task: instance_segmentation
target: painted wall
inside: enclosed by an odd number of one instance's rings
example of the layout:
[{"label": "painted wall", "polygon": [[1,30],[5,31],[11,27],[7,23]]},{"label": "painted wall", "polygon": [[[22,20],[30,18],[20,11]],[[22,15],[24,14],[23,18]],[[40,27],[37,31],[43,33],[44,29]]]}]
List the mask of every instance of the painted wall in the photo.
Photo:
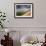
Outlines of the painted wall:
[{"label": "painted wall", "polygon": [[[9,27],[46,27],[46,20],[45,22],[46,18],[46,8],[45,3],[46,5],[46,0],[6,0],[8,1],[4,0],[1,0],[0,2],[2,3],[0,4],[2,9],[2,6],[4,10],[2,10],[6,12],[7,18],[9,20],[9,24],[8,22],[5,23],[8,23],[4,26]],[[27,2],[25,3],[29,2],[27,3],[33,3],[33,14],[34,18],[26,19],[20,19],[14,18],[14,3],[22,3],[23,2]],[[7,10],[5,10],[5,9],[6,9]]]},{"label": "painted wall", "polygon": [[[4,11],[5,13],[6,11],[7,20],[10,22],[4,22],[6,23],[5,26],[8,27],[46,27],[46,20],[45,22],[46,18],[46,7],[45,3],[46,5],[46,0],[0,0],[0,10]],[[14,3],[25,3],[23,2],[28,3],[26,2],[31,3],[33,3],[33,14],[34,18],[26,19],[20,19],[14,18]]]}]

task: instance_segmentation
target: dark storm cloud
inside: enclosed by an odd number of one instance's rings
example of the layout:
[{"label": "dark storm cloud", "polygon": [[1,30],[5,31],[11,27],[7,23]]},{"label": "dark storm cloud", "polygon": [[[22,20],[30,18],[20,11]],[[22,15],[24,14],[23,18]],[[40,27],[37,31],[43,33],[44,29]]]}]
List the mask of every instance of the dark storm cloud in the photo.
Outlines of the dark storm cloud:
[{"label": "dark storm cloud", "polygon": [[25,8],[31,8],[31,5],[16,5],[16,9]]}]

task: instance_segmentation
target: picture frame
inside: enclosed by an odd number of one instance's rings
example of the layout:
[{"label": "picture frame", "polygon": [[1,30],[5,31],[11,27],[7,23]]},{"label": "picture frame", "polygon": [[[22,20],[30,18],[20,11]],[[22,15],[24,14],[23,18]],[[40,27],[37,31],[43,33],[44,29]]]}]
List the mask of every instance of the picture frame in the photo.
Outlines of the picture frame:
[{"label": "picture frame", "polygon": [[25,18],[29,17],[32,18],[33,16],[33,4],[31,3],[14,3],[14,17],[16,18],[17,17],[21,18],[24,17],[22,18],[26,17]]}]

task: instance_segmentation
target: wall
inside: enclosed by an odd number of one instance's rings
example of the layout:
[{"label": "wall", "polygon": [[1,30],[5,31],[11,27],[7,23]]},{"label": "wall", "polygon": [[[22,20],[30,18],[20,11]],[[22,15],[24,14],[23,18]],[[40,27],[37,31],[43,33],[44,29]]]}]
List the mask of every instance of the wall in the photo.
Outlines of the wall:
[{"label": "wall", "polygon": [[[45,11],[46,7],[45,4],[46,4],[46,0],[18,0],[20,1],[16,0],[6,0],[8,1],[4,0],[5,1],[3,5],[2,6],[5,4],[7,14],[6,14],[9,21],[10,22],[6,24],[6,27],[46,27],[46,20],[45,22],[46,18],[46,9]],[[28,2],[33,3],[33,14],[34,18],[26,19],[20,19],[14,18],[14,3],[22,3],[23,2]],[[5,3],[6,2],[8,3]]]},{"label": "wall", "polygon": [[[46,5],[46,0],[0,0],[0,9],[5,12],[6,12],[7,19],[9,20],[9,24],[7,21],[7,24],[4,25],[7,27],[46,27],[46,20],[45,22],[46,18],[46,7],[45,3]],[[20,19],[14,18],[14,3],[24,3],[22,2],[28,3],[26,2],[31,3],[33,3],[33,14],[34,18],[26,19]]]},{"label": "wall", "polygon": [[[5,27],[12,28],[10,29],[15,29],[19,31],[23,31],[27,30],[34,31],[46,31],[46,20],[45,22],[46,18],[46,7],[45,3],[46,5],[46,0],[0,0],[0,10],[1,10],[6,13],[7,19],[5,23]],[[33,14],[34,18],[26,19],[22,18],[24,19],[20,19],[14,18],[14,3],[25,3],[23,2],[29,3],[33,3]],[[7,23],[7,21],[8,21],[8,22]],[[24,29],[23,30],[23,28],[24,28]]]}]

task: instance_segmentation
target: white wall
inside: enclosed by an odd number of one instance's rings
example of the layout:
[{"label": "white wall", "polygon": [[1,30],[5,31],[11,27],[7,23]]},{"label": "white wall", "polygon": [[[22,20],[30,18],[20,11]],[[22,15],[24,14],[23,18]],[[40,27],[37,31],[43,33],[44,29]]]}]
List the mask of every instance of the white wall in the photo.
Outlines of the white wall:
[{"label": "white wall", "polygon": [[[7,22],[8,23],[4,25],[7,27],[46,27],[46,7],[45,3],[46,5],[46,0],[0,0],[0,10],[1,10],[5,12],[6,12],[7,19],[9,20],[9,23]],[[34,18],[26,19],[20,19],[14,18],[14,3],[24,3],[22,2],[28,3],[26,2],[31,3],[33,3],[33,14]]]},{"label": "white wall", "polygon": [[[6,24],[7,27],[46,27],[46,20],[45,22],[46,18],[46,7],[45,3],[46,5],[46,0],[9,0],[5,1],[7,0],[2,0],[1,6],[2,4],[1,9],[3,5],[3,9],[4,8],[6,7],[6,10],[4,10],[8,13],[6,14],[8,19],[9,19],[9,23]],[[27,2],[25,3],[29,2],[27,3],[33,3],[33,14],[34,18],[26,19],[20,19],[14,18],[14,3],[22,3],[23,2]],[[0,0],[0,2],[1,2],[1,1]],[[7,3],[5,3],[5,2],[6,2]],[[4,5],[5,5],[5,6],[4,7]],[[3,4],[3,3],[4,3],[4,4]]]}]

